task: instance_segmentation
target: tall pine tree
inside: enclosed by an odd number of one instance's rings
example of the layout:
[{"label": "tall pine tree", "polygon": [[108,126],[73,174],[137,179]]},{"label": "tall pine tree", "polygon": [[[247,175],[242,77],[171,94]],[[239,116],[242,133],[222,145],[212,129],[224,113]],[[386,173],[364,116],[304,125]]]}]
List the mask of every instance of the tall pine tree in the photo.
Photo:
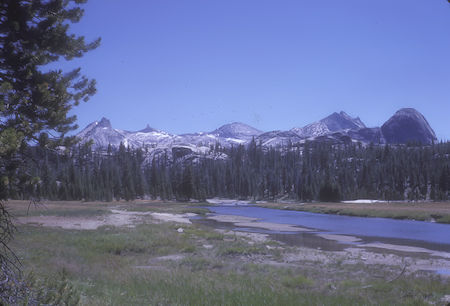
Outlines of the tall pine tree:
[{"label": "tall pine tree", "polygon": [[[95,81],[87,78],[80,74],[80,69],[65,72],[59,69],[44,70],[44,66],[62,59],[70,60],[82,56],[99,45],[99,39],[87,44],[83,37],[69,33],[70,24],[79,21],[83,14],[80,5],[87,0],[2,0],[0,4],[0,199],[5,201],[16,179],[15,170],[21,162],[17,158],[17,153],[20,148],[33,141],[47,147],[51,146],[68,145],[74,142],[74,137],[65,137],[68,132],[77,128],[74,116],[67,116],[70,109],[81,101],[87,101],[89,97],[95,93]],[[3,274],[12,273],[7,245],[11,235],[11,226],[7,211],[0,203],[0,267]],[[10,298],[12,293],[1,287],[6,284],[0,281],[0,302],[16,304],[15,300],[5,301]],[[9,275],[0,275],[2,281]]]}]

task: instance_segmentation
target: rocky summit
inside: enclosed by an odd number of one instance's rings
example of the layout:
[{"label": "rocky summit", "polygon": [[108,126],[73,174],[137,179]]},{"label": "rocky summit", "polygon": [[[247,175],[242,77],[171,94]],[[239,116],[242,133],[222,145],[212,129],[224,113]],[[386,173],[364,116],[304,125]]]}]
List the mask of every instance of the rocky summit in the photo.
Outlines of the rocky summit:
[{"label": "rocky summit", "polygon": [[172,151],[175,148],[183,148],[183,152],[188,151],[201,154],[208,152],[210,147],[219,144],[223,146],[230,146],[248,143],[253,140],[267,147],[271,147],[299,144],[309,141],[325,141],[337,144],[349,142],[360,142],[364,144],[372,143],[377,144],[404,144],[410,142],[429,144],[437,140],[434,132],[423,115],[415,109],[409,108],[399,109],[387,122],[380,127],[366,127],[359,117],[353,118],[343,111],[334,113],[318,121],[299,128],[293,128],[288,131],[273,131],[263,132],[244,123],[236,122],[224,125],[211,132],[205,132],[175,135],[155,129],[147,125],[144,129],[134,132],[113,128],[109,120],[105,118],[90,124],[77,135],[83,142],[92,141],[94,148],[105,148],[109,145],[118,146],[122,143],[127,146],[138,147],[146,147],[160,152],[168,149]]},{"label": "rocky summit", "polygon": [[210,133],[218,137],[227,138],[250,139],[263,133],[257,129],[246,124],[238,122],[233,123],[224,125]]},{"label": "rocky summit", "polygon": [[324,118],[317,122],[312,123],[305,126],[301,128],[294,128],[290,130],[295,133],[304,138],[311,137],[323,136],[331,133],[346,130],[355,130],[365,128],[365,124],[361,121],[359,117],[353,118],[346,113],[342,111],[339,113],[335,112],[327,117]]},{"label": "rocky summit", "polygon": [[403,108],[398,111],[386,122],[382,125],[381,130],[384,137],[387,143],[391,144],[413,142],[417,142],[425,144],[431,144],[432,142],[437,140],[435,133],[423,115],[413,108]]}]

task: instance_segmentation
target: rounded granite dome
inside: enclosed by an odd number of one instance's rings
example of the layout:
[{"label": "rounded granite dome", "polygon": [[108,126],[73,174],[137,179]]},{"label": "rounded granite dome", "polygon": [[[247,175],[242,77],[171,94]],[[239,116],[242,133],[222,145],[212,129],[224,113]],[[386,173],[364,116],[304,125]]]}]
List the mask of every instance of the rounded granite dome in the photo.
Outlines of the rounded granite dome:
[{"label": "rounded granite dome", "polygon": [[261,134],[262,132],[246,124],[238,122],[234,122],[229,124],[224,125],[212,132],[210,133],[216,135],[226,138],[249,137],[256,136]]},{"label": "rounded granite dome", "polygon": [[436,135],[423,115],[413,108],[403,108],[398,111],[386,122],[385,122],[381,128],[382,133],[387,143],[394,144],[402,144],[410,142],[419,142],[423,144],[430,144],[434,141],[436,141]]}]

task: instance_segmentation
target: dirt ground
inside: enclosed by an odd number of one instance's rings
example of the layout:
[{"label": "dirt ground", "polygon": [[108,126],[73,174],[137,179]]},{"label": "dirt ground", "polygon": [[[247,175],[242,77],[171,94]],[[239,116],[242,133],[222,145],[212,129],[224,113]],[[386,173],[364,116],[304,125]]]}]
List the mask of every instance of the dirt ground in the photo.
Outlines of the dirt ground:
[{"label": "dirt ground", "polygon": [[134,227],[138,224],[143,223],[168,222],[173,222],[187,224],[191,224],[190,218],[196,216],[196,214],[190,213],[180,214],[143,212],[129,211],[117,209],[111,209],[110,213],[95,217],[85,216],[87,217],[78,217],[56,216],[49,215],[47,216],[26,216],[15,218],[16,224],[22,224],[35,225],[49,227],[59,227],[64,229],[95,230],[103,226]]}]

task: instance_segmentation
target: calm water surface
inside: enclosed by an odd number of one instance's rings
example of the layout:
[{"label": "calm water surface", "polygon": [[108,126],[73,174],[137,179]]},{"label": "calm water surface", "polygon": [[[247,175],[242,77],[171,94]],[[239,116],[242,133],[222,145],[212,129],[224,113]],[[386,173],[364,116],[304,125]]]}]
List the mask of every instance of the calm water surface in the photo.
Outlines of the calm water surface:
[{"label": "calm water surface", "polygon": [[255,218],[259,218],[260,221],[295,225],[335,234],[353,235],[358,236],[413,240],[442,245],[450,246],[450,225],[420,221],[387,219],[383,218],[366,218],[324,214],[264,208],[249,205],[247,206],[212,206],[208,207],[213,213],[224,215],[235,215]]}]

